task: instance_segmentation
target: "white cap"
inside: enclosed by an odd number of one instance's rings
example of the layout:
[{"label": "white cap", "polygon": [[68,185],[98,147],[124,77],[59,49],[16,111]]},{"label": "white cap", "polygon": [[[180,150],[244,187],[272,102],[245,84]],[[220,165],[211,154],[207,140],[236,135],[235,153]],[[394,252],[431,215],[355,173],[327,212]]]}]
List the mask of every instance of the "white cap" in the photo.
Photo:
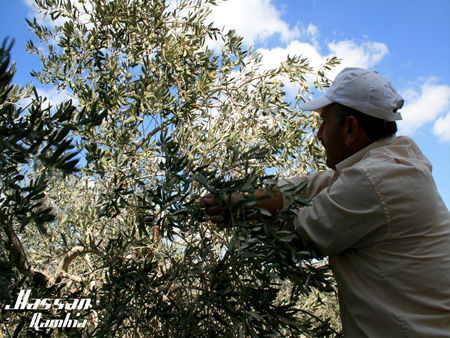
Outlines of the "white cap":
[{"label": "white cap", "polygon": [[344,68],[337,76],[325,95],[299,106],[301,110],[315,111],[333,103],[338,103],[354,109],[362,113],[387,121],[402,120],[401,114],[396,111],[403,106],[404,100],[395,89],[391,82],[374,72],[359,68]]}]

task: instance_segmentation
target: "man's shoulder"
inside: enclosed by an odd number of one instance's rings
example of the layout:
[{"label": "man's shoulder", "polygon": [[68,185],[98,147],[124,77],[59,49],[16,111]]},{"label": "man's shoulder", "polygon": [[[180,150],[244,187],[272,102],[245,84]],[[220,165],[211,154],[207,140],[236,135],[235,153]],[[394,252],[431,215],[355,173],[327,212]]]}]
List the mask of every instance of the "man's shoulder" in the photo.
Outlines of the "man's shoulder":
[{"label": "man's shoulder", "polygon": [[431,173],[432,169],[431,163],[421,151],[415,142],[411,138],[404,136],[393,138],[392,142],[383,144],[368,151],[362,159],[354,165],[355,167],[366,168],[376,167],[378,171],[385,169],[390,170],[401,169],[405,167],[418,169],[422,171]]}]

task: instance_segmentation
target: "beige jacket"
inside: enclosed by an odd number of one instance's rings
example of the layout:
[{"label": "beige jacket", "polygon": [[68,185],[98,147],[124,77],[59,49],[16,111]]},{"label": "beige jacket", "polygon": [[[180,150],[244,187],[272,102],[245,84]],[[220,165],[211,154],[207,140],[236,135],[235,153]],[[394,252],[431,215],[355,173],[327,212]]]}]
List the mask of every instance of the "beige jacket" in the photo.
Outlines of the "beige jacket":
[{"label": "beige jacket", "polygon": [[307,196],[313,205],[299,210],[294,227],[300,236],[315,243],[325,256],[329,256],[332,269],[338,284],[341,316],[345,337],[450,337],[450,214],[436,188],[431,172],[431,164],[412,140],[406,137],[393,137],[372,144],[338,164],[336,171],[323,172],[307,177],[295,177],[279,181],[280,188],[288,184],[298,184],[306,179],[308,183]]}]

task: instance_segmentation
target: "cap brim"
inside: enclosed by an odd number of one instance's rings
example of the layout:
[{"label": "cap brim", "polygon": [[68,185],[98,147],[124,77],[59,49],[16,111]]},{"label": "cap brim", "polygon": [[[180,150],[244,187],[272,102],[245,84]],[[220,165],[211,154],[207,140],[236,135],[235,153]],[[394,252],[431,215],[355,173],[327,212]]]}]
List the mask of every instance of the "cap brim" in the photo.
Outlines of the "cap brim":
[{"label": "cap brim", "polygon": [[303,104],[299,105],[299,109],[306,111],[317,111],[320,109],[333,103],[331,100],[329,100],[325,95],[323,96]]}]

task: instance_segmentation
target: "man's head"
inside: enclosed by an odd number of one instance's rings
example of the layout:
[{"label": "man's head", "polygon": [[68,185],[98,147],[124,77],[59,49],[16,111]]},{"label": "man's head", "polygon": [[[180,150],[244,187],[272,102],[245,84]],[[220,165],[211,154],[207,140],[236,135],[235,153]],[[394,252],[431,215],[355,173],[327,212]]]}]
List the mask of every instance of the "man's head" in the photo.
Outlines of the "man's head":
[{"label": "man's head", "polygon": [[336,169],[337,164],[372,143],[381,139],[386,138],[395,134],[397,130],[397,126],[395,121],[385,121],[359,112],[351,108],[342,105],[338,103],[333,103],[324,107],[319,110],[322,122],[317,134],[318,139],[321,141],[326,151],[326,163],[329,168]]},{"label": "man's head", "polygon": [[325,147],[327,158],[327,165],[334,170],[338,163],[375,141],[394,135],[397,130],[396,120],[401,120],[401,115],[396,111],[403,106],[403,99],[388,80],[373,72],[357,68],[345,68],[337,77],[324,96],[301,105],[300,109],[318,111],[322,117],[323,123],[318,132],[318,137]]},{"label": "man's head", "polygon": [[364,114],[386,121],[394,121],[402,119],[400,113],[396,112],[403,106],[404,100],[398,93],[390,81],[379,75],[378,73],[359,68],[344,68],[337,76],[325,95],[300,106],[301,110],[317,111],[322,108],[333,103],[337,103],[354,109]]}]

